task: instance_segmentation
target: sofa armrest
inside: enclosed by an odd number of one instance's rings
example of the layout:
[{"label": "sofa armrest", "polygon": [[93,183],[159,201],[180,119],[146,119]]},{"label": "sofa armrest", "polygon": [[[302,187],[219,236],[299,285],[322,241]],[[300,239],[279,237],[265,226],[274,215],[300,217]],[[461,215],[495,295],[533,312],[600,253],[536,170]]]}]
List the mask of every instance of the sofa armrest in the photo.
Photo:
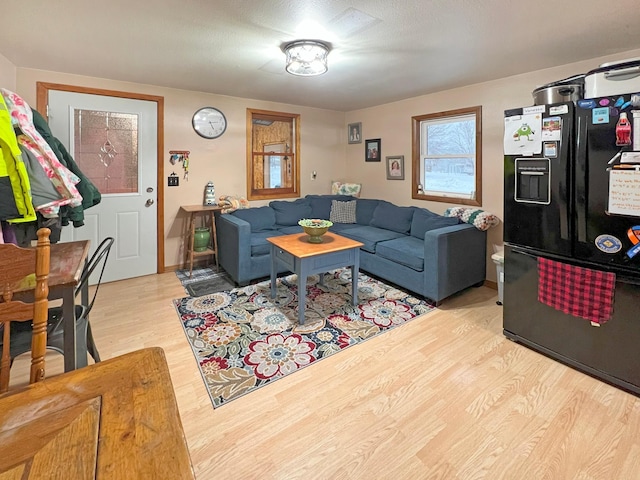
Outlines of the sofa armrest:
[{"label": "sofa armrest", "polygon": [[246,221],[229,214],[220,214],[216,219],[217,238],[219,257],[219,262],[227,273],[233,278],[236,283],[240,283],[244,276],[243,273],[250,271],[251,253],[251,225]]},{"label": "sofa armrest", "polygon": [[486,277],[486,232],[479,230],[470,224],[460,224],[432,230],[426,232],[424,242],[424,267],[426,296],[434,300],[439,301],[466,288],[484,281]]}]

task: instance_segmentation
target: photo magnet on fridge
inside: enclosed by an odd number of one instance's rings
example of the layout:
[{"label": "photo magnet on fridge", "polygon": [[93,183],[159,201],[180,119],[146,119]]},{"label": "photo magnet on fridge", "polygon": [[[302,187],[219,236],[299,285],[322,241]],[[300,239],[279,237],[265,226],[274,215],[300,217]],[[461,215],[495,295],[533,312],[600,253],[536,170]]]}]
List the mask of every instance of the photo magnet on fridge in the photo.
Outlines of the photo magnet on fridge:
[{"label": "photo magnet on fridge", "polygon": [[543,145],[543,153],[546,157],[555,158],[557,157],[557,142],[553,141],[551,142],[544,142]]},{"label": "photo magnet on fridge", "polygon": [[548,140],[561,141],[562,121],[561,117],[555,116],[553,117],[543,118],[542,123],[542,140],[550,141]]}]

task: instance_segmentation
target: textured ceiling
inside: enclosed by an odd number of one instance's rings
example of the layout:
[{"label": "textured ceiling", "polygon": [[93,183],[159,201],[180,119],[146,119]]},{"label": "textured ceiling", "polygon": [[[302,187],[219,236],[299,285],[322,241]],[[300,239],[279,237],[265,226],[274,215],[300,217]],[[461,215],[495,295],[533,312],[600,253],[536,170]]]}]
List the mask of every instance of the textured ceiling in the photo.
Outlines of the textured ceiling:
[{"label": "textured ceiling", "polygon": [[[539,0],[531,3],[518,0],[352,0],[111,0],[100,5],[84,0],[14,2],[2,11],[3,26],[0,30],[0,53],[18,67],[32,68],[345,111],[378,105],[420,95],[601,56],[640,48],[640,6],[637,0],[617,0],[613,5],[594,0]],[[318,38],[333,44],[327,74],[317,77],[295,77],[285,73],[281,44],[300,38]]]}]

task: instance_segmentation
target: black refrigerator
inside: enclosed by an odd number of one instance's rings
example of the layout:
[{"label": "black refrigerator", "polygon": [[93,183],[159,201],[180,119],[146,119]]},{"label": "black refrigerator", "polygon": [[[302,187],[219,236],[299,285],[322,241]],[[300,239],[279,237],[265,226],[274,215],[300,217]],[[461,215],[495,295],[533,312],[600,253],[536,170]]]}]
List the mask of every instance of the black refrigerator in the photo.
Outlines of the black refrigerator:
[{"label": "black refrigerator", "polygon": [[540,105],[505,111],[504,150],[504,240],[505,244],[503,332],[506,337],[632,393],[640,395],[640,238],[640,114],[640,96],[627,94],[548,105]]}]

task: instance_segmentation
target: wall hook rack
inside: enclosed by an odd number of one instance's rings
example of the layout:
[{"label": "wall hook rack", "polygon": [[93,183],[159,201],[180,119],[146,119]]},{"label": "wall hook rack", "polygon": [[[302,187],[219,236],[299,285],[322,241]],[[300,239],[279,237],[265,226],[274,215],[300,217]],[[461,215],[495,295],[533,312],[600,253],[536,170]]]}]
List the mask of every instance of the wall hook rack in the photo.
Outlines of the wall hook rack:
[{"label": "wall hook rack", "polygon": [[184,170],[184,179],[188,181],[189,156],[190,151],[184,150],[169,150],[170,158],[170,162],[173,166],[177,163],[182,163]]}]

